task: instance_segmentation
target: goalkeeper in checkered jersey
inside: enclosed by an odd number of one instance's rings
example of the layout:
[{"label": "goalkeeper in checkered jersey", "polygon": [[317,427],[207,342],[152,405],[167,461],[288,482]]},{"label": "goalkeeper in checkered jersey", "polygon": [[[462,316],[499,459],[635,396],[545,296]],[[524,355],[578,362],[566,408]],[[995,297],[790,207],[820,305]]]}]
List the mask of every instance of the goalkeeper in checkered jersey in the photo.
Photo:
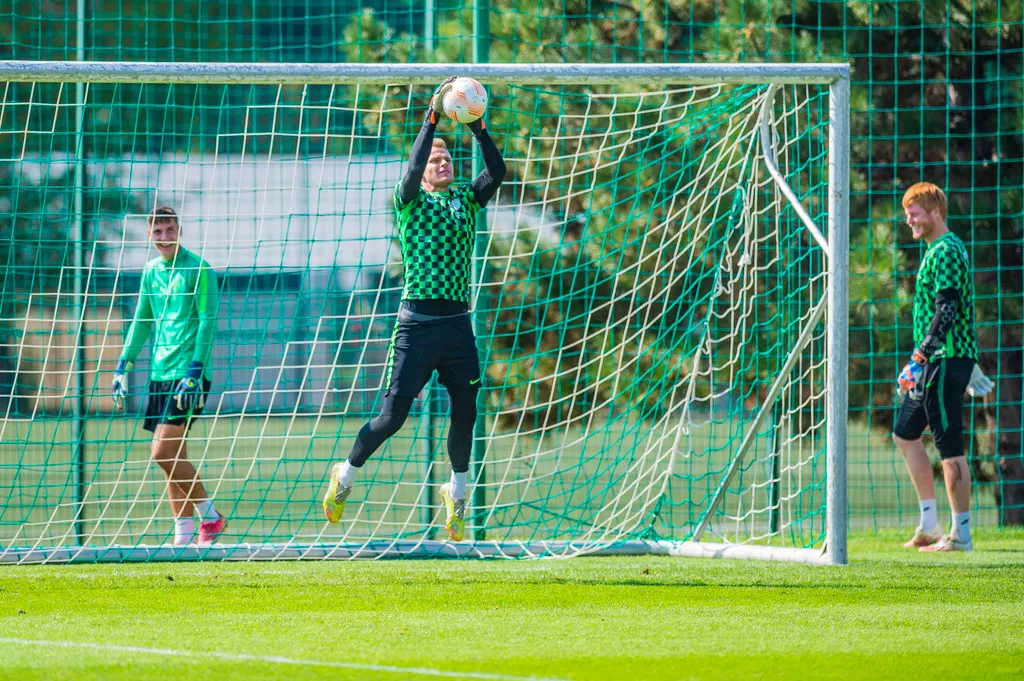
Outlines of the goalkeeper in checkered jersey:
[{"label": "goalkeeper in checkered jersey", "polygon": [[380,414],[362,427],[347,459],[333,466],[323,504],[328,521],[338,523],[359,470],[376,450],[404,424],[414,400],[436,370],[450,397],[451,421],[447,441],[452,470],[451,481],[441,487],[441,495],[447,511],[446,528],[452,541],[463,539],[467,480],[474,427],[477,417],[476,400],[481,378],[479,357],[469,315],[471,264],[478,211],[494,197],[506,173],[505,163],[481,120],[468,124],[482,152],[485,169],[470,185],[455,185],[452,159],[444,140],[434,137],[444,96],[454,78],[447,79],[434,91],[424,123],[412,147],[409,168],[395,190],[396,227],[404,266],[404,289],[386,364],[384,401]]},{"label": "goalkeeper in checkered jersey", "polygon": [[[973,279],[967,250],[962,240],[946,226],[947,204],[945,194],[934,184],[923,182],[914,185],[905,193],[902,203],[913,238],[925,240],[927,247],[917,275],[913,305],[913,333],[916,349],[898,377],[898,389],[902,397],[893,433],[895,444],[904,457],[920,503],[921,518],[913,536],[904,546],[926,552],[972,551],[969,520],[970,472],[964,457],[962,410],[964,392],[976,397],[986,395],[994,386],[977,365],[978,356]],[[931,464],[920,437],[926,426],[930,428],[934,443],[940,455],[952,517],[952,526],[948,534],[944,534],[937,518],[935,489]]]}]

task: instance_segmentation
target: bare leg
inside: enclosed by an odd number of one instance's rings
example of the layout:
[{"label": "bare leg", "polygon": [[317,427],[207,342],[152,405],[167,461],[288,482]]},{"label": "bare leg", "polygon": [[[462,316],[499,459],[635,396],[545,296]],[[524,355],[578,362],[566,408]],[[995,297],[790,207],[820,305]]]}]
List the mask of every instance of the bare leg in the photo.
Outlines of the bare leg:
[{"label": "bare leg", "polygon": [[970,505],[970,491],[971,483],[970,472],[964,456],[960,456],[942,460],[942,465],[947,493],[952,513],[965,513],[969,511]]},{"label": "bare leg", "polygon": [[[913,440],[906,440],[894,435],[893,440],[904,458],[919,501],[935,498],[936,494],[932,467],[925,448],[920,438]],[[945,469],[945,460],[943,464]]]},{"label": "bare leg", "polygon": [[185,434],[185,427],[167,424],[158,424],[152,445],[152,458],[163,469],[168,481],[168,494],[175,517],[192,517],[195,513],[194,502],[207,499],[205,487],[198,477],[196,469],[187,459],[187,452]]}]

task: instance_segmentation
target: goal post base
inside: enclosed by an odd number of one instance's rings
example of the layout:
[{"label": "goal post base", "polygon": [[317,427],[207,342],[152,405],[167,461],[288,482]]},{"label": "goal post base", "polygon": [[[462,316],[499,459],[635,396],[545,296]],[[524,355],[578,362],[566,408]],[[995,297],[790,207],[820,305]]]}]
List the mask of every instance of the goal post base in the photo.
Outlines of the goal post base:
[{"label": "goal post base", "polygon": [[104,547],[9,548],[0,553],[0,564],[193,562],[206,561],[331,560],[522,558],[554,558],[584,555],[601,556],[626,556],[659,555],[694,558],[715,558],[777,561],[821,565],[830,563],[827,556],[822,550],[772,546],[677,541],[631,540],[606,543],[562,541],[489,541],[453,542],[404,540],[400,541],[370,541],[362,543],[215,544],[210,546],[161,544],[128,546],[115,545]]}]

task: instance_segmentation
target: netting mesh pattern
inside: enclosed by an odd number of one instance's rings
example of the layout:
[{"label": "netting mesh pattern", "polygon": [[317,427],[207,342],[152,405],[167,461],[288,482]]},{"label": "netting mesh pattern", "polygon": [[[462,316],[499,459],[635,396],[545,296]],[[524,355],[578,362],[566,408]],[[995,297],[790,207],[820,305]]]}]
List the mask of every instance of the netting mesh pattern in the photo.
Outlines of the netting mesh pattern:
[{"label": "netting mesh pattern", "polygon": [[[182,214],[182,243],[210,263],[220,278],[220,312],[213,359],[214,392],[188,443],[188,454],[230,524],[222,541],[231,546],[310,547],[360,556],[397,546],[444,553],[438,487],[446,478],[446,393],[434,382],[422,393],[406,426],[365,466],[340,526],[324,523],[318,506],[329,464],[346,456],[358,427],[378,410],[384,363],[402,285],[390,202],[429,92],[411,87],[87,84],[7,84],[0,138],[4,165],[23,188],[17,209],[34,231],[32,257],[14,258],[4,277],[4,324],[13,331],[15,399],[8,399],[2,429],[0,541],[9,554],[61,546],[152,547],[171,540],[172,522],[163,475],[149,459],[149,434],[141,428],[147,354],[137,363],[126,415],[112,413],[108,384],[134,308],[142,265],[156,254],[146,239],[145,212],[153,205],[170,204]],[[824,533],[825,326],[812,312],[825,296],[826,261],[766,172],[757,122],[767,87],[718,85],[667,89],[494,87],[488,124],[510,171],[477,237],[474,316],[484,368],[483,412],[471,477],[470,534],[500,556],[574,554],[634,539],[686,539],[717,498],[706,538],[801,547],[820,546]],[[824,230],[827,184],[827,88],[786,87],[769,103],[771,147],[788,182]],[[68,231],[67,213],[74,208],[73,128],[79,95],[92,125],[85,139],[84,242]],[[445,129],[461,178],[472,174],[471,139],[464,130]],[[765,407],[764,395],[795,348],[800,355],[777,400]],[[745,440],[750,443],[737,476],[721,490],[724,472]],[[87,416],[80,434],[71,413],[78,404]],[[83,446],[80,467],[71,466],[79,436]],[[797,349],[796,339],[809,326],[810,342]],[[83,267],[75,268],[73,254],[82,245]],[[759,426],[753,419],[763,407],[771,413]]]},{"label": "netting mesh pattern", "polygon": [[[412,2],[405,0],[307,0],[301,3],[253,0],[241,6],[229,0],[178,0],[166,4],[92,2],[82,19],[84,58],[97,60],[285,62],[470,62],[560,63],[845,62],[852,64],[851,135],[851,219],[850,516],[852,529],[914,528],[920,516],[913,488],[889,436],[895,412],[892,382],[912,350],[909,303],[922,249],[907,236],[899,199],[910,184],[926,179],[944,187],[950,199],[951,226],[967,243],[976,275],[980,365],[998,386],[989,400],[965,410],[966,442],[974,483],[973,520],[983,525],[1024,523],[1024,463],[1021,433],[1024,262],[1016,245],[1024,239],[1024,25],[1019,3],[995,0],[956,4],[919,0],[880,4],[855,0],[683,0],[645,1],[513,0]],[[77,3],[40,3],[33,0],[14,0],[0,7],[0,57],[7,59],[77,59]],[[474,29],[473,5],[483,8],[490,28]],[[145,117],[158,118],[164,111],[154,103]],[[102,116],[86,127],[109,130]],[[0,190],[9,194],[14,186],[3,175]],[[0,372],[0,398],[11,386]]]}]

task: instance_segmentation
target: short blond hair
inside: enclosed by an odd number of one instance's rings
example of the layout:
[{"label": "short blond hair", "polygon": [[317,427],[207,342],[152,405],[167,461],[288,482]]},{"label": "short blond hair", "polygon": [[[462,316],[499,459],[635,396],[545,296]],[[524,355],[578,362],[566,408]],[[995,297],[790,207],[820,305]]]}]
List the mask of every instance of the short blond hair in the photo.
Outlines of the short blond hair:
[{"label": "short blond hair", "polygon": [[440,138],[434,138],[432,142],[432,148],[438,147],[444,149],[448,151],[447,145],[444,139]]},{"label": "short blond hair", "polygon": [[902,205],[905,210],[915,204],[929,212],[938,209],[944,221],[947,215],[947,201],[945,193],[935,184],[928,182],[920,182],[911,186],[905,193],[902,200]]}]

